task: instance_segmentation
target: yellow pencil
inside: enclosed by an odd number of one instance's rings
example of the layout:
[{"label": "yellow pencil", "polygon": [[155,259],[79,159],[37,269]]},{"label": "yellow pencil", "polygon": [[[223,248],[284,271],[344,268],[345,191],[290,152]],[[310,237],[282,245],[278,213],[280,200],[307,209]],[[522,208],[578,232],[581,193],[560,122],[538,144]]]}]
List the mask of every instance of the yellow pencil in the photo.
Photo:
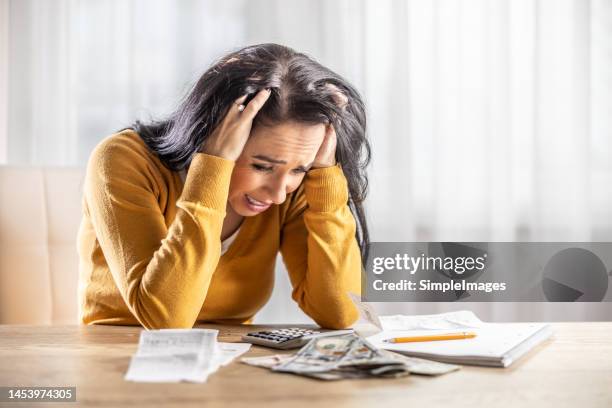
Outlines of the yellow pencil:
[{"label": "yellow pencil", "polygon": [[393,338],[384,340],[382,341],[389,343],[397,343],[418,342],[433,341],[450,340],[467,339],[476,337],[476,333],[470,332],[462,332],[458,333],[452,333],[420,336],[404,337]]}]

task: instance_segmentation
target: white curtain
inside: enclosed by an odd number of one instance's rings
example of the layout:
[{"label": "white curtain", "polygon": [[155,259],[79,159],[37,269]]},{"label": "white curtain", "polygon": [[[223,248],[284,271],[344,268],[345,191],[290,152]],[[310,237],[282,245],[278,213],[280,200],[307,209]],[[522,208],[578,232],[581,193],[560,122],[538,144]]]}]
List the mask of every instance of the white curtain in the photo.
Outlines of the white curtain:
[{"label": "white curtain", "polygon": [[[374,241],[612,241],[612,1],[608,0],[265,0],[187,1],[149,0],[0,0],[0,86],[0,118],[0,160],[11,164],[84,165],[93,146],[104,137],[138,118],[157,117],[170,111],[212,60],[235,48],[259,42],[279,42],[309,54],[346,77],[363,93],[368,109],[373,158],[370,170],[371,190],[367,206]],[[374,305],[383,313],[427,313],[468,307],[489,320],[611,320],[611,304],[400,303]],[[280,262],[274,297],[258,317],[258,321],[307,321],[294,305],[288,309],[291,289]]]}]

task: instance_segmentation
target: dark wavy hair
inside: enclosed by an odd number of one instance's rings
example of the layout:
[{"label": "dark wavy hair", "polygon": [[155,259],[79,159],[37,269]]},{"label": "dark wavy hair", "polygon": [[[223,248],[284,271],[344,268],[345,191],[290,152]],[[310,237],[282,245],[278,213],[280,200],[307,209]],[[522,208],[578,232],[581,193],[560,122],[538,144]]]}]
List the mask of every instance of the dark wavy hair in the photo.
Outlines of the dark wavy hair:
[{"label": "dark wavy hair", "polygon": [[365,106],[357,90],[343,78],[306,55],[285,46],[274,44],[260,44],[242,48],[223,57],[211,66],[200,78],[175,111],[165,120],[146,123],[137,121],[130,127],[136,131],[151,150],[156,153],[165,166],[175,171],[185,169],[204,142],[219,124],[236,99],[248,93],[247,103],[260,89],[271,88],[271,95],[254,120],[253,128],[260,124],[273,125],[289,121],[305,124],[332,124],[337,134],[336,159],[341,165],[348,183],[349,195],[349,207],[356,221],[356,238],[360,248],[363,264],[367,256],[369,234],[363,204],[368,188],[368,181],[365,169],[370,160],[371,150],[366,135],[366,121]]}]

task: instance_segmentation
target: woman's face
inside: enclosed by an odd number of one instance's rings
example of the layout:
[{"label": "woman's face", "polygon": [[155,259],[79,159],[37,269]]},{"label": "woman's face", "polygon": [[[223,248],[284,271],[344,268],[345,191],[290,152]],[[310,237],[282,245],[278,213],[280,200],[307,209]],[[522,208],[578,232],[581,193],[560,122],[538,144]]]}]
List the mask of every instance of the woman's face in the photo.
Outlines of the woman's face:
[{"label": "woman's face", "polygon": [[282,124],[273,126],[266,126],[260,125],[253,129],[241,155],[236,162],[232,175],[229,191],[228,203],[232,210],[242,216],[253,216],[264,211],[272,205],[284,203],[287,195],[297,189],[311,165],[323,141],[326,129],[324,124],[310,125],[300,124],[293,122],[287,122]]}]

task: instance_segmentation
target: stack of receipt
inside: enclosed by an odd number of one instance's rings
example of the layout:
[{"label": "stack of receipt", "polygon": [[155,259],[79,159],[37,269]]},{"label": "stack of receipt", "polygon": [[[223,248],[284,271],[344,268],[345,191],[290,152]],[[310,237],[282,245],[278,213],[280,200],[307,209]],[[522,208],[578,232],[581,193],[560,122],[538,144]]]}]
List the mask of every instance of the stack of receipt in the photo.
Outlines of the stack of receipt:
[{"label": "stack of receipt", "polygon": [[177,382],[184,381],[202,383],[206,381],[209,375],[217,371],[219,367],[229,364],[233,359],[248,351],[250,344],[246,343],[225,343],[217,341],[218,330],[208,329],[163,329],[161,330],[142,331],[137,352],[132,358],[125,379],[129,381],[146,382]]}]

